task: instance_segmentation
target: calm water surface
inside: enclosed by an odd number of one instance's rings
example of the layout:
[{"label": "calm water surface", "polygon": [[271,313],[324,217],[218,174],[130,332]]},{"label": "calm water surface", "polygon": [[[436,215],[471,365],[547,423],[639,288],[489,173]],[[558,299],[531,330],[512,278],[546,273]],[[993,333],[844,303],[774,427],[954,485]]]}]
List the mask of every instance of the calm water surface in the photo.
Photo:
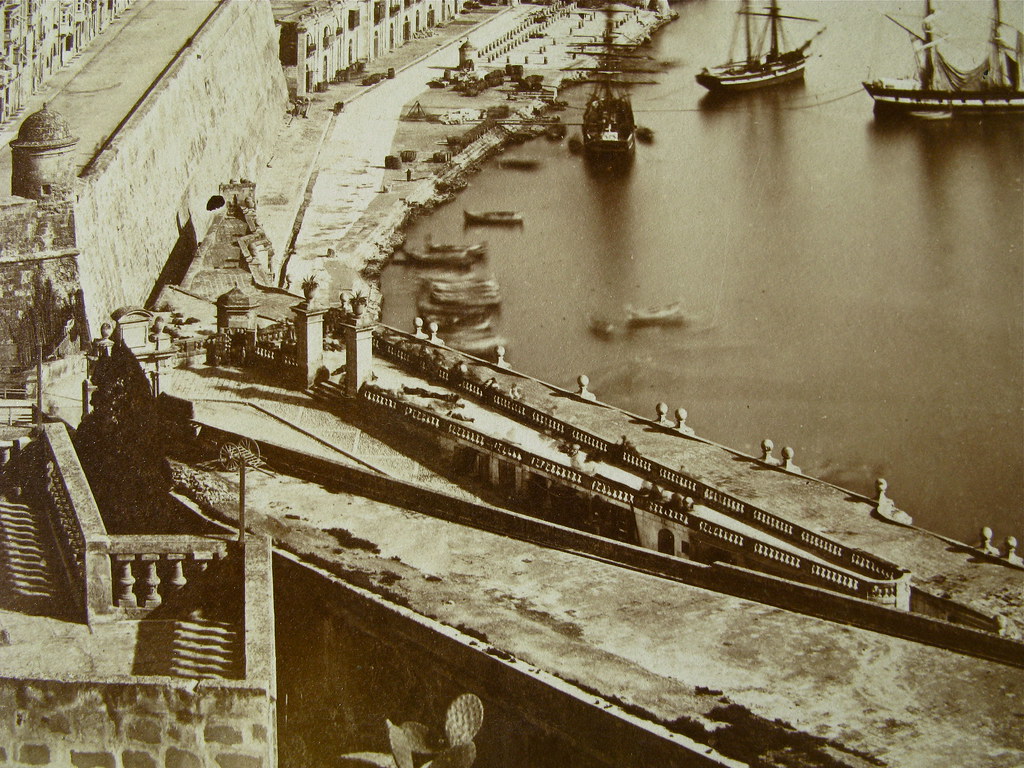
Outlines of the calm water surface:
[{"label": "calm water surface", "polygon": [[[867,493],[878,476],[889,479],[891,496],[921,525],[971,540],[982,523],[1024,540],[1024,280],[1021,273],[1024,236],[1024,124],[1020,121],[922,121],[880,126],[859,84],[864,77],[908,73],[913,63],[906,35],[881,15],[889,11],[914,24],[919,2],[786,2],[787,12],[820,18],[829,28],[816,42],[804,84],[710,105],[692,78],[697,70],[726,57],[736,4],[716,0],[675,5],[681,18],[660,33],[648,51],[672,67],[633,94],[638,122],[656,130],[655,144],[639,147],[633,169],[617,179],[592,173],[563,145],[540,140],[509,152],[544,162],[536,173],[487,168],[462,195],[410,230],[410,241],[488,239],[491,254],[480,271],[497,277],[505,299],[498,327],[516,367],[565,386],[585,371],[600,399],[649,415],[659,399],[689,409],[691,425],[708,438],[753,453],[764,436],[794,448],[803,470]],[[601,340],[587,330],[591,317],[621,321],[624,305],[654,305],[682,301],[690,322],[681,329],[648,329]],[[969,62],[973,36],[985,37],[987,2],[944,3],[956,50]],[[396,265],[385,272],[386,322],[411,328],[416,272]],[[462,209],[519,209],[528,222],[521,231],[462,230]],[[1005,3],[1004,17],[1024,28],[1024,3]]]}]

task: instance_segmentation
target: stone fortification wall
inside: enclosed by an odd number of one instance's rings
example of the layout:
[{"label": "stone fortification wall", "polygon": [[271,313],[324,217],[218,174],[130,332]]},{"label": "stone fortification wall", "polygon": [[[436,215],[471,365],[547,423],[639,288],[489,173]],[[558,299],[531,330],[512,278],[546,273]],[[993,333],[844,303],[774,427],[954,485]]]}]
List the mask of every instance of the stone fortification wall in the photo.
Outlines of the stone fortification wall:
[{"label": "stone fortification wall", "polygon": [[25,366],[34,360],[36,323],[41,327],[45,354],[49,355],[65,337],[79,339],[76,324],[68,325],[68,320],[82,321],[80,302],[80,276],[76,259],[73,212],[69,204],[44,204],[21,198],[11,197],[0,201],[0,366]]},{"label": "stone fortification wall", "polygon": [[0,712],[7,713],[0,721],[0,764],[70,766],[90,766],[96,768],[155,768],[159,766],[222,766],[226,768],[271,768],[276,765],[275,708],[266,690],[239,685],[190,681],[67,681],[19,679],[0,679]]},{"label": "stone fortification wall", "polygon": [[94,331],[111,310],[124,304],[144,304],[173,252],[185,256],[208,229],[210,218],[205,205],[227,179],[245,177],[258,181],[284,114],[288,94],[278,58],[278,37],[268,0],[225,1],[203,25],[81,174],[82,185],[76,212],[83,285],[90,324]]}]

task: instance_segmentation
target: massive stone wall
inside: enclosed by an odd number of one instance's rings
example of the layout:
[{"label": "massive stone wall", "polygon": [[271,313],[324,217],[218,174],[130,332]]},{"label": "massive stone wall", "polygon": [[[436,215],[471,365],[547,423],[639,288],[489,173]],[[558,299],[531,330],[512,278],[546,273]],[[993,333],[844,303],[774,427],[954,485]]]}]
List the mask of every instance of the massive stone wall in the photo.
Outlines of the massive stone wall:
[{"label": "massive stone wall", "polygon": [[172,253],[184,257],[205,233],[210,221],[205,205],[223,181],[244,176],[259,181],[259,170],[265,167],[286,106],[287,90],[278,58],[278,38],[268,0],[224,0],[80,176],[82,182],[76,211],[78,246],[88,316],[93,332],[112,309],[124,304],[145,304]]},{"label": "massive stone wall", "polygon": [[156,768],[160,766],[222,766],[226,768],[272,768],[276,765],[275,710],[271,696],[263,689],[217,682],[197,685],[195,681],[81,681],[6,679],[0,679],[0,764],[55,766],[89,766],[95,768]]}]

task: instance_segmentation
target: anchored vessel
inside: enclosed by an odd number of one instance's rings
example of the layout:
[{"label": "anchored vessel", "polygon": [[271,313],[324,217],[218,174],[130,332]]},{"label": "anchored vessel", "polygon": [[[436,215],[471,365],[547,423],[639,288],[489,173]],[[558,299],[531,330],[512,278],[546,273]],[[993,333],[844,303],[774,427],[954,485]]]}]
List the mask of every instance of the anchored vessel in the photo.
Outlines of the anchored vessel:
[{"label": "anchored vessel", "polygon": [[624,55],[616,52],[618,47],[614,42],[614,16],[616,9],[610,6],[603,9],[606,17],[603,39],[599,44],[598,59],[593,78],[595,85],[586,105],[582,120],[582,135],[584,152],[589,157],[601,159],[631,158],[635,150],[636,129],[630,95],[625,92],[615,77],[622,71],[619,60]]},{"label": "anchored vessel", "polygon": [[[737,24],[743,23],[746,58],[736,59],[730,49],[729,61],[719,66],[704,69],[696,75],[697,82],[712,91],[739,91],[756,89],[803,78],[808,49],[814,38],[825,29],[820,29],[809,39],[800,46],[789,48],[783,28],[783,19],[788,19],[813,22],[818,20],[781,14],[777,0],[771,0],[764,10],[755,10],[750,0],[743,0],[737,13]],[[756,18],[767,18],[765,25],[758,31],[754,29]],[[767,53],[762,49],[766,38],[769,45]]]},{"label": "anchored vessel", "polygon": [[938,49],[943,38],[937,37],[933,26],[936,14],[931,0],[925,0],[921,32],[914,31],[890,16],[890,20],[910,34],[915,44],[918,75],[913,79],[880,79],[862,84],[874,100],[875,112],[879,114],[894,113],[933,115],[951,115],[955,113],[1024,113],[1024,92],[1021,87],[1022,35],[1020,30],[1011,28],[1016,34],[1015,45],[1012,49],[1002,38],[1002,30],[1008,26],[1002,21],[1000,0],[994,0],[988,56],[972,70],[961,70],[951,64]]}]

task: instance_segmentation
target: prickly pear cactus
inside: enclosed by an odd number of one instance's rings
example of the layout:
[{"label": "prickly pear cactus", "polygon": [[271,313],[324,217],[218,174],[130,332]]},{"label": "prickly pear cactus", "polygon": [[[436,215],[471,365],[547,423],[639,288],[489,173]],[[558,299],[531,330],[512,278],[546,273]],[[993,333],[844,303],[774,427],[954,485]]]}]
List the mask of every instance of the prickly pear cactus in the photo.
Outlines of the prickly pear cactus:
[{"label": "prickly pear cactus", "polygon": [[392,765],[396,768],[415,768],[414,755],[435,755],[434,759],[422,764],[419,768],[471,768],[476,758],[476,749],[473,739],[482,725],[484,710],[481,700],[473,694],[463,694],[455,699],[446,712],[445,737],[434,736],[428,727],[418,722],[410,721],[397,726],[387,719],[386,724],[392,754],[376,753],[359,753],[345,756],[349,761],[361,765],[384,766]]},{"label": "prickly pear cactus", "polygon": [[471,693],[467,693],[456,698],[449,707],[446,716],[445,731],[450,745],[455,746],[471,743],[482,724],[483,718],[483,704],[477,696]]}]

